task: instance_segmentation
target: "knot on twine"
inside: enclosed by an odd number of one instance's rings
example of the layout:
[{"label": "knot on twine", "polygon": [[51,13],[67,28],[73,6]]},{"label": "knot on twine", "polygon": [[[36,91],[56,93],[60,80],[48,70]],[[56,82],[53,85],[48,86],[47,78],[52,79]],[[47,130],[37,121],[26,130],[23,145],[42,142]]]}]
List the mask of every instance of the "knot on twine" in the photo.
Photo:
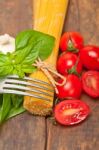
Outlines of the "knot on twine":
[{"label": "knot on twine", "polygon": [[[52,66],[45,62],[44,62],[39,58],[38,58],[33,65],[34,67],[35,65],[38,69],[42,70],[49,80],[54,88],[56,93],[58,94],[57,84],[59,86],[63,86],[66,82],[66,78],[57,72],[57,70]],[[59,78],[63,80],[62,83],[58,83],[55,79],[55,78]]]}]

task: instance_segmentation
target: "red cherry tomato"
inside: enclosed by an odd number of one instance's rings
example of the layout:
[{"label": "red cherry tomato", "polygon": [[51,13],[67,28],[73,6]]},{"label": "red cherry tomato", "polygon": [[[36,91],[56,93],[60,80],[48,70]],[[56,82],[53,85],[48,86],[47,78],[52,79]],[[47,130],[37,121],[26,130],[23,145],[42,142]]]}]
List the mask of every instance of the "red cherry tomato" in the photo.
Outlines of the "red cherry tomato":
[{"label": "red cherry tomato", "polygon": [[60,40],[60,47],[61,51],[66,51],[67,50],[76,52],[80,52],[79,51],[83,46],[83,42],[84,44],[83,37],[79,34],[81,33],[75,32],[65,32],[62,36]]},{"label": "red cherry tomato", "polygon": [[99,72],[97,71],[89,71],[85,72],[82,76],[82,85],[85,92],[90,96],[91,96],[95,98],[99,97]]},{"label": "red cherry tomato", "polygon": [[83,65],[88,69],[93,70],[99,70],[99,47],[93,46],[85,46],[85,47],[81,49],[80,53],[80,57]]},{"label": "red cherry tomato", "polygon": [[[70,74],[64,77],[66,77],[66,83],[62,86],[57,86],[58,92],[57,97],[61,99],[70,98],[70,97],[75,98],[79,98],[81,95],[82,89],[82,85],[81,81],[76,75]],[[61,78],[58,82],[58,83],[62,83],[62,82]]]},{"label": "red cherry tomato", "polygon": [[80,74],[82,70],[82,64],[81,60],[77,57],[77,55],[70,52],[65,53],[65,52],[61,54],[58,59],[57,64],[57,68],[58,72],[64,75],[66,75],[68,73]]},{"label": "red cherry tomato", "polygon": [[61,102],[56,105],[54,111],[55,118],[57,121],[58,122],[63,125],[72,125],[77,124],[81,122],[85,119],[87,118],[87,117],[90,113],[90,109],[88,105],[80,100],[65,100]]}]

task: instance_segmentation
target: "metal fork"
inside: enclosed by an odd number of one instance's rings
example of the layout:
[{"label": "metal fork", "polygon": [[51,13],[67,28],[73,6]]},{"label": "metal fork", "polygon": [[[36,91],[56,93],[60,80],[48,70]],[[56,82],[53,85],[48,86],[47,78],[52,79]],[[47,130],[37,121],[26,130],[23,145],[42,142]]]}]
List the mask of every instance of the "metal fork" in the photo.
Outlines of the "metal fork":
[{"label": "metal fork", "polygon": [[29,96],[40,99],[50,101],[50,98],[48,97],[53,97],[53,92],[52,85],[44,81],[43,81],[36,79],[35,79],[28,77],[25,76],[23,79],[20,78],[16,75],[10,75],[12,76],[8,76],[5,78],[0,78],[0,93],[5,93],[16,94],[20,95]]}]

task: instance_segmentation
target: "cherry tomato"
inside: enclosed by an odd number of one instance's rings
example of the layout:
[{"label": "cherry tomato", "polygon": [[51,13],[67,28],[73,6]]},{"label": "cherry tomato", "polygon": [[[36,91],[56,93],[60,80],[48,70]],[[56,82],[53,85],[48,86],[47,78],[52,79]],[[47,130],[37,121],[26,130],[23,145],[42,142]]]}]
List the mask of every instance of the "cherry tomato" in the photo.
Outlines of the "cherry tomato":
[{"label": "cherry tomato", "polygon": [[[81,81],[76,75],[70,74],[64,77],[66,77],[66,83],[62,86],[57,85],[59,86],[57,86],[58,92],[57,97],[61,99],[70,98],[70,97],[75,98],[79,98],[81,95],[82,89],[82,85]],[[62,79],[59,79],[58,83],[62,83]]]},{"label": "cherry tomato", "polygon": [[65,32],[62,36],[60,40],[60,47],[61,51],[66,51],[67,50],[76,52],[80,52],[79,51],[83,46],[84,41],[82,35],[81,37],[80,33],[76,32]]},{"label": "cherry tomato", "polygon": [[83,65],[88,69],[93,70],[99,70],[99,47],[93,46],[85,46],[85,47],[81,49],[80,53],[80,57]]},{"label": "cherry tomato", "polygon": [[82,64],[81,60],[77,57],[77,55],[70,52],[65,53],[67,52],[65,52],[61,54],[58,59],[57,64],[57,68],[58,72],[64,75],[68,74],[69,73],[80,74],[82,70]]},{"label": "cherry tomato", "polygon": [[97,71],[89,71],[85,72],[82,76],[82,85],[85,92],[90,96],[91,96],[95,98],[99,97],[99,72]]},{"label": "cherry tomato", "polygon": [[87,117],[90,113],[90,109],[88,105],[80,100],[65,100],[61,102],[56,105],[54,111],[55,118],[57,121],[58,122],[63,125],[72,125],[77,124],[81,122],[85,119],[87,118]]}]

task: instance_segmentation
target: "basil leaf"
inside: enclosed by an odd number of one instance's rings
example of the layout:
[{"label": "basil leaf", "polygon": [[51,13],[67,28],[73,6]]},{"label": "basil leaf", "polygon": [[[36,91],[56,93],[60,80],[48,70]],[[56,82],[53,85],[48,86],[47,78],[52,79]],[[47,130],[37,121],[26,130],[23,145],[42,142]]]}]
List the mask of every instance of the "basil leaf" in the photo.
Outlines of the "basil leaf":
[{"label": "basil leaf", "polygon": [[12,108],[8,115],[6,119],[7,120],[13,117],[22,113],[26,111],[23,107],[24,106],[21,106],[17,108]]},{"label": "basil leaf", "polygon": [[4,122],[3,121],[15,116],[26,111],[25,110],[23,107],[23,96],[15,95],[7,94],[3,94],[3,99],[1,94],[0,96],[0,103],[1,101],[0,106],[0,123]]},{"label": "basil leaf", "polygon": [[9,56],[2,53],[0,53],[0,77],[1,77],[11,74],[13,70],[13,67],[11,59],[8,57]]},{"label": "basil leaf", "polygon": [[23,96],[19,95],[12,94],[11,97],[13,107],[17,108],[21,105],[23,104]]},{"label": "basil leaf", "polygon": [[0,112],[1,110],[3,99],[3,94],[0,94]]},{"label": "basil leaf", "polygon": [[21,64],[16,64],[18,65],[14,65],[13,75],[14,74],[15,74],[19,76],[21,78],[23,78],[25,75],[25,73],[23,72]]},{"label": "basil leaf", "polygon": [[3,101],[2,106],[0,112],[0,122],[3,122],[6,118],[10,111],[11,107],[11,95],[9,94],[3,94]]},{"label": "basil leaf", "polygon": [[[15,64],[19,64],[22,63],[22,64],[25,62],[27,64],[28,63],[28,64],[32,64],[34,61],[38,57],[38,51],[33,50],[33,47],[34,45],[33,44],[32,45],[27,45],[27,46],[19,51],[17,51],[15,53],[16,56],[15,56]],[[29,56],[29,55],[31,55]],[[31,57],[30,57],[31,56]]]},{"label": "basil leaf", "polygon": [[2,104],[3,98],[3,94],[0,94],[0,107]]},{"label": "basil leaf", "polygon": [[9,56],[8,58],[7,55],[0,52],[0,66],[1,66],[5,63],[7,65],[11,63],[10,58],[9,60]]},{"label": "basil leaf", "polygon": [[22,68],[23,72],[28,73],[32,73],[36,71],[38,69],[33,66],[27,65],[23,65]]},{"label": "basil leaf", "polygon": [[[19,54],[21,58],[22,55],[22,59],[21,60],[24,60],[23,63],[33,63],[34,60],[38,57],[39,57],[43,60],[47,58],[51,53],[54,45],[55,38],[49,35],[33,30],[28,30],[24,31],[18,34],[16,38],[16,61],[20,60],[19,57],[18,58]],[[21,55],[20,53],[21,51]]]},{"label": "basil leaf", "polygon": [[23,31],[19,33],[18,34],[16,37],[15,44],[16,50],[18,50],[22,49],[28,45],[29,41],[33,35],[33,32],[30,32],[33,30],[26,30],[28,31]]}]

